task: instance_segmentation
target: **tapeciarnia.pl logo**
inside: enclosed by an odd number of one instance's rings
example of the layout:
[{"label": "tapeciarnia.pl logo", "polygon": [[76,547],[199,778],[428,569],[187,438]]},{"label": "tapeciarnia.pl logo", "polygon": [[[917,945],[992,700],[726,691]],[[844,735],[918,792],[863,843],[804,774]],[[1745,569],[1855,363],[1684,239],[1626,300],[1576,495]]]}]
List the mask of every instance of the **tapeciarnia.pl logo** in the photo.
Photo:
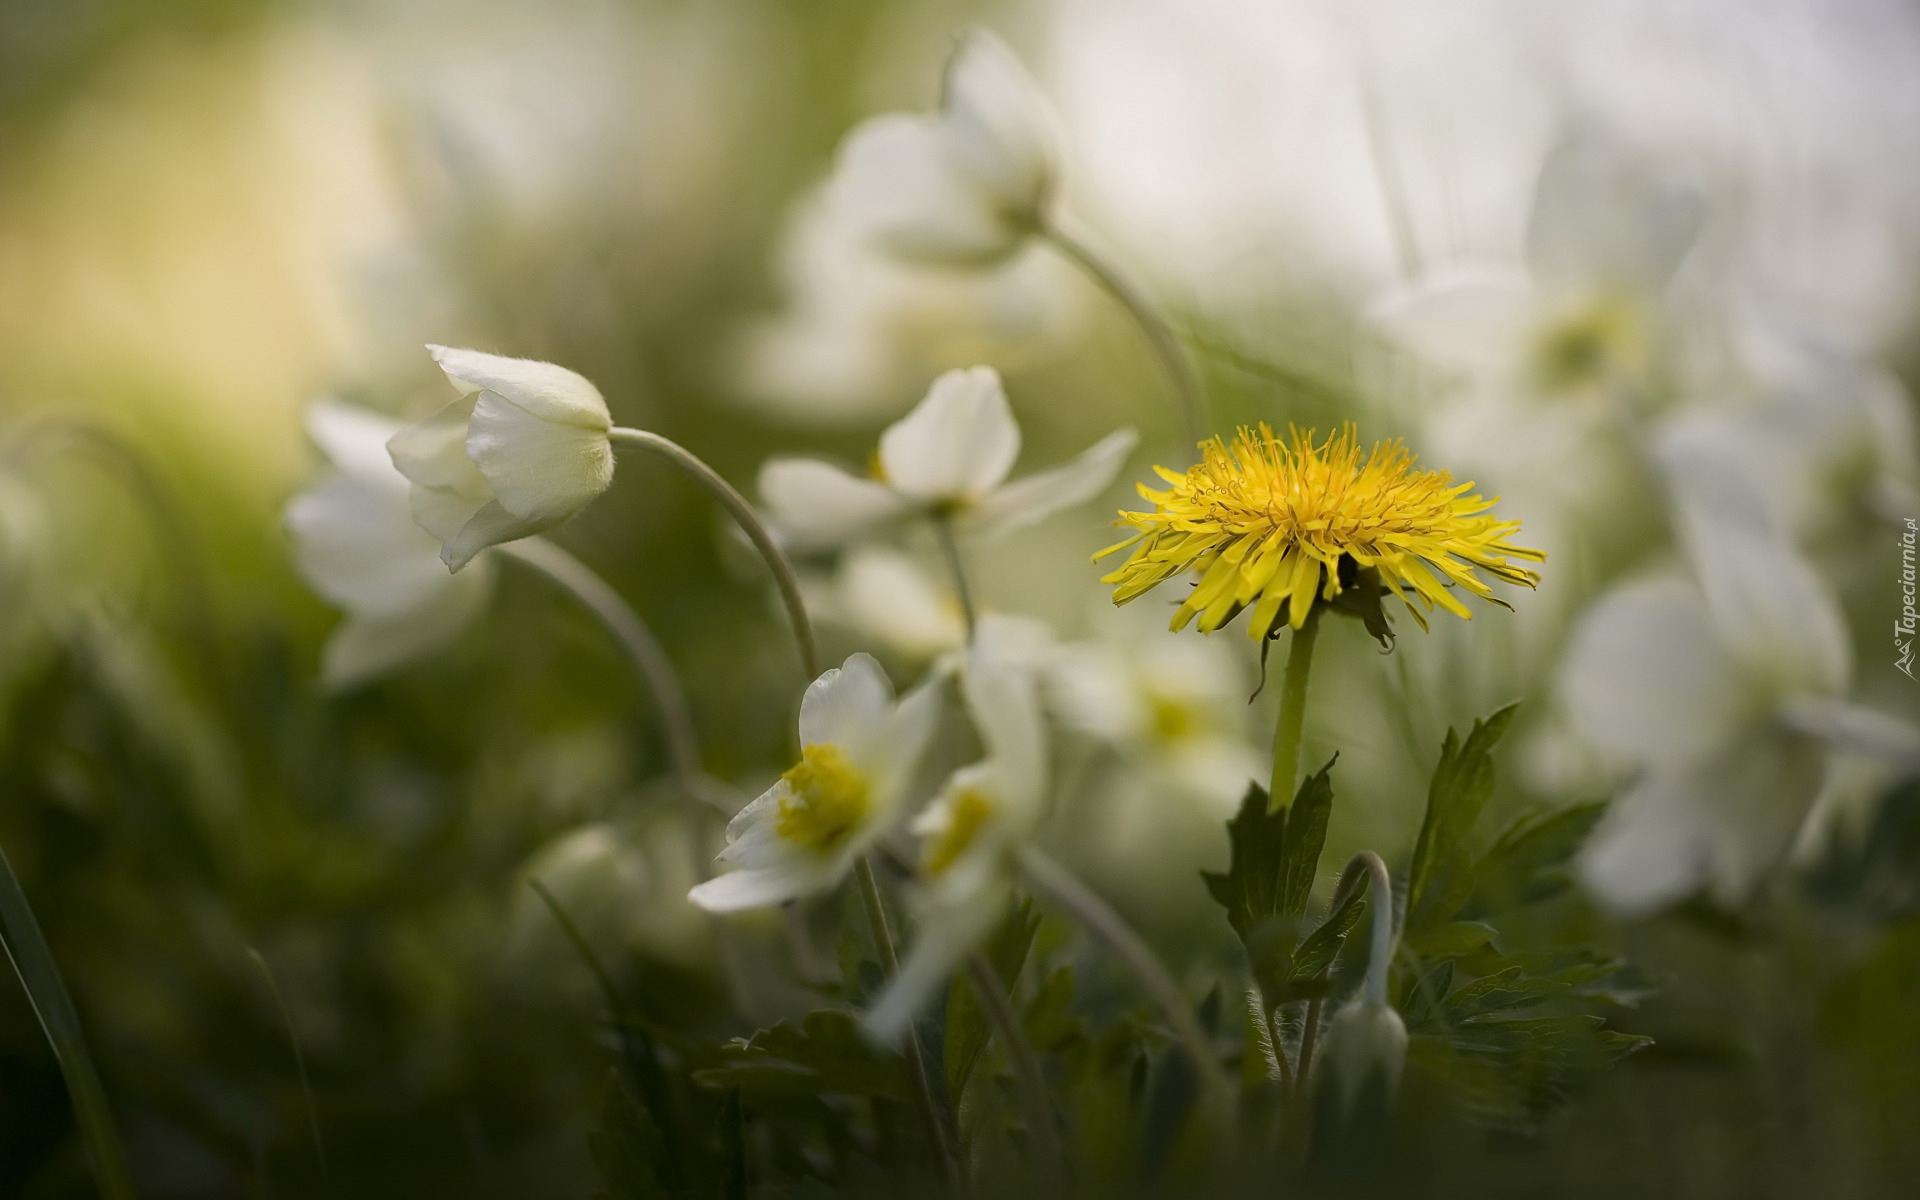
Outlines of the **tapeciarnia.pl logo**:
[{"label": "tapeciarnia.pl logo", "polygon": [[1920,619],[1916,615],[1916,519],[1908,518],[1905,522],[1906,528],[1902,538],[1901,570],[1902,610],[1895,623],[1896,667],[1911,679],[1915,678],[1914,673],[1916,624]]}]

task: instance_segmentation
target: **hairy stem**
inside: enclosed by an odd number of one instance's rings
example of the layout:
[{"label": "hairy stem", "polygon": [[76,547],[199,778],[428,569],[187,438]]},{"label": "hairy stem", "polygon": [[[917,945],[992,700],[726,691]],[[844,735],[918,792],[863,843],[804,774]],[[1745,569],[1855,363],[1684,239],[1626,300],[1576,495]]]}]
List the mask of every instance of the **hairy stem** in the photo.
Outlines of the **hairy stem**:
[{"label": "hairy stem", "polygon": [[1293,632],[1284,674],[1280,708],[1273,740],[1273,761],[1269,790],[1269,812],[1290,806],[1293,801],[1311,665],[1323,606],[1316,600],[1310,608],[1302,626]]},{"label": "hairy stem", "polygon": [[1043,227],[1041,235],[1089,275],[1104,290],[1123,307],[1142,330],[1173,384],[1185,434],[1196,446],[1208,436],[1209,424],[1205,398],[1193,368],[1170,325],[1140,288],[1080,240],[1050,222]]},{"label": "hairy stem", "polygon": [[969,955],[966,964],[968,977],[1012,1067],[1033,1140],[1035,1152],[1045,1182],[1054,1189],[1065,1180],[1065,1163],[1038,1058],[1005,994],[1004,986],[984,954],[976,950]]},{"label": "hairy stem", "polygon": [[1064,867],[1034,846],[1023,847],[1019,852],[1019,861],[1029,881],[1073,914],[1080,923],[1117,953],[1158,1007],[1193,1061],[1212,1102],[1230,1108],[1232,1089],[1209,1040],[1179,988],[1146,942],[1100,897]]},{"label": "hairy stem", "polygon": [[78,1017],[39,925],[4,852],[0,850],[0,927],[4,932],[3,945],[56,1056],[84,1146],[102,1195],[109,1200],[132,1200],[136,1195],[118,1138],[112,1113],[92,1061]]},{"label": "hairy stem", "polygon": [[[910,1028],[908,1032],[909,1055],[916,1079],[918,1097],[927,1126],[943,1170],[950,1176],[956,1175],[957,1160],[951,1139],[933,1092],[932,1078],[917,1030]],[[899,974],[900,965],[897,949],[891,934],[878,884],[869,857],[863,854],[856,862],[856,871],[863,902],[883,967],[889,980]]]},{"label": "hairy stem", "polygon": [[672,441],[650,431],[616,426],[609,432],[612,443],[639,448],[677,465],[716,498],[741,528],[770,568],[790,619],[804,669],[810,681],[823,672],[813,630],[802,599],[798,578],[793,566],[757,512],[734,487],[697,456]]},{"label": "hairy stem", "polygon": [[496,552],[530,567],[569,594],[597,618],[619,644],[652,701],[664,736],[669,767],[676,781],[695,877],[703,882],[711,876],[705,805],[700,800],[705,790],[697,732],[683,688],[669,658],[642,618],[608,582],[566,551],[542,538],[535,537],[498,546]]}]

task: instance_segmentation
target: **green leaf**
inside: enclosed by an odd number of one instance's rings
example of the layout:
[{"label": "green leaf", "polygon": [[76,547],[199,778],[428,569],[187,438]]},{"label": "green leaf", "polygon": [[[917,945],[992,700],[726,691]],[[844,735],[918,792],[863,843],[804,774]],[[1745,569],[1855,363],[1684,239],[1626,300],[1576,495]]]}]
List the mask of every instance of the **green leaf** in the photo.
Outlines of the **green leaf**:
[{"label": "green leaf", "polygon": [[[990,1041],[990,1025],[969,977],[963,973],[955,976],[947,1001],[944,1058],[947,1075],[948,1094],[958,1105],[980,1057]],[[982,950],[1010,994],[1026,962],[1040,925],[1029,900],[1003,920]]]},{"label": "green leaf", "polygon": [[1557,810],[1535,809],[1521,814],[1500,835],[1476,866],[1476,888],[1472,903],[1473,911],[1484,913],[1547,899],[1569,887],[1571,880],[1566,865],[1585,840],[1605,809],[1604,801]]},{"label": "green leaf", "polygon": [[1303,940],[1293,955],[1293,981],[1295,985],[1317,978],[1332,966],[1350,932],[1367,912],[1367,900],[1356,887],[1347,897],[1340,908],[1329,914],[1326,920]]},{"label": "green leaf", "polygon": [[1268,793],[1257,784],[1251,784],[1238,812],[1227,824],[1230,850],[1229,870],[1225,873],[1201,872],[1210,895],[1223,907],[1235,932],[1245,944],[1262,921],[1274,916],[1299,918],[1305,914],[1325,839],[1332,798],[1330,775],[1333,759],[1303,781],[1290,808],[1267,812]]},{"label": "green leaf", "polygon": [[1469,957],[1488,947],[1497,933],[1492,926],[1479,921],[1454,921],[1429,927],[1409,936],[1405,943],[1406,948],[1423,960],[1449,960]]},{"label": "green leaf", "polygon": [[1070,1012],[1075,993],[1075,978],[1070,968],[1063,966],[1050,973],[1032,997],[1023,1016],[1023,1026],[1030,1043],[1037,1053],[1059,1052],[1084,1039],[1083,1023]]},{"label": "green leaf", "polygon": [[1491,795],[1494,781],[1492,753],[1510,724],[1518,705],[1510,705],[1476,722],[1464,742],[1449,728],[1430,786],[1426,810],[1408,872],[1407,897],[1407,929],[1414,929],[1434,920],[1445,921],[1470,896],[1470,872],[1462,847]]},{"label": "green leaf", "polygon": [[590,1155],[602,1187],[595,1192],[596,1200],[662,1200],[670,1194],[657,1177],[653,1165],[661,1148],[662,1136],[646,1112],[625,1089],[616,1071],[610,1071],[599,1129],[588,1135]]},{"label": "green leaf", "polygon": [[749,1096],[786,1096],[837,1093],[865,1095],[900,1102],[911,1100],[912,1086],[905,1060],[876,1048],[866,1040],[852,1014],[832,1009],[809,1012],[797,1025],[786,1019],[746,1040],[737,1039],[722,1050],[724,1065],[697,1072],[694,1077],[701,1085],[718,1089],[738,1089]]},{"label": "green leaf", "polygon": [[1465,984],[1446,998],[1446,1013],[1451,1022],[1457,1024],[1485,1015],[1535,1005],[1568,991],[1573,985],[1566,980],[1528,976],[1522,966],[1515,965]]},{"label": "green leaf", "polygon": [[744,1138],[744,1119],[740,1091],[736,1089],[728,1092],[720,1112],[718,1124],[718,1138],[722,1153],[722,1169],[720,1187],[721,1200],[747,1200],[747,1168]]}]

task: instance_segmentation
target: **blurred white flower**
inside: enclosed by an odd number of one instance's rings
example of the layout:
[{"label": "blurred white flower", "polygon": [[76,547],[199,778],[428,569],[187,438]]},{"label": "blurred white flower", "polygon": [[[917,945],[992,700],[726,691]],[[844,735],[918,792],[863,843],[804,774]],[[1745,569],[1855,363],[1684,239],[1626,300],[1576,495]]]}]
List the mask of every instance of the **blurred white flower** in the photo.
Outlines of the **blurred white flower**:
[{"label": "blurred white flower", "polygon": [[485,560],[461,575],[450,575],[439,559],[437,540],[414,523],[409,503],[409,483],[388,457],[387,443],[401,427],[397,421],[337,402],[323,401],[308,409],[307,432],[333,465],[330,474],[288,503],[284,517],[299,572],[315,592],[347,613],[344,622],[329,636],[322,655],[322,680],[331,688],[347,688],[444,647],[458,637],[482,610],[492,592],[493,564]]},{"label": "blurred white flower", "polygon": [[1625,915],[1646,913],[1706,888],[1721,902],[1737,902],[1787,852],[1823,784],[1829,746],[1836,744],[1913,766],[1920,761],[1920,729],[1845,702],[1852,669],[1848,636],[1836,603],[1812,569],[1748,507],[1733,512],[1683,505],[1676,510],[1694,574],[1662,576],[1623,586],[1599,601],[1575,631],[1562,685],[1569,710],[1580,732],[1612,764],[1637,774],[1583,851],[1578,864],[1584,885],[1608,906]]},{"label": "blurred white flower", "polygon": [[1034,830],[1041,814],[1048,781],[1046,728],[1040,707],[1031,639],[1023,621],[984,617],[963,662],[962,689],[968,712],[985,748],[985,758],[955,772],[911,827],[921,842],[921,876],[912,896],[917,936],[899,971],[865,1019],[875,1038],[892,1043],[901,1037],[925,1002],[1002,918],[1013,896],[1007,853]]},{"label": "blurred white flower", "polygon": [[393,462],[412,484],[411,500],[415,521],[443,542],[441,558],[456,573],[484,548],[532,535],[562,522],[606,490],[613,477],[614,457],[608,435],[613,423],[599,390],[581,376],[558,365],[432,345],[429,350],[462,395],[437,412],[396,434],[388,443]]},{"label": "blurred white flower", "polygon": [[1662,293],[1699,232],[1701,201],[1691,188],[1645,174],[1612,147],[1591,136],[1564,142],[1542,167],[1526,241],[1527,272],[1482,266],[1457,266],[1380,299],[1370,313],[1377,328],[1390,339],[1434,362],[1486,376],[1523,393],[1554,394],[1640,382],[1653,361]]},{"label": "blurred white flower", "polygon": [[983,366],[941,374],[916,409],[881,433],[876,461],[879,479],[859,478],[834,465],[811,459],[773,459],[763,466],[758,484],[772,523],[796,549],[823,549],[851,542],[911,515],[950,517],[994,534],[1025,526],[1094,496],[1111,481],[1138,438],[1132,429],[1117,430],[1063,465],[1007,484],[1020,448],[1020,434],[996,370]]},{"label": "blurred white flower", "polygon": [[831,888],[851,870],[855,861],[896,819],[916,768],[939,715],[939,683],[921,687],[897,703],[885,673],[869,655],[855,653],[839,668],[826,671],[806,690],[799,715],[802,760],[733,818],[727,829],[728,843],[717,858],[737,868],[691,889],[689,899],[708,911],[727,912],[773,905]]},{"label": "blurred white flower", "polygon": [[928,115],[888,114],[863,122],[843,142],[830,189],[831,198],[884,249],[913,261],[960,264],[991,264],[1007,257],[1041,226],[1056,183],[1058,150],[1054,118],[1046,98],[1009,48],[988,32],[976,29],[962,36],[946,69],[940,113]]},{"label": "blurred white flower", "polygon": [[965,618],[956,596],[933,583],[908,556],[898,551],[878,546],[861,546],[850,551],[841,561],[835,589],[839,612],[854,629],[878,638],[890,649],[910,659],[922,662],[964,647],[966,640]]},{"label": "blurred white flower", "polygon": [[820,424],[852,424],[895,415],[910,403],[915,388],[932,373],[986,361],[1004,367],[1029,361],[1057,343],[1074,322],[1077,289],[1067,284],[1072,269],[1055,255],[1025,252],[993,270],[951,271],[907,264],[875,247],[849,215],[816,192],[797,202],[777,256],[776,275],[786,297],[782,311],[748,321],[724,347],[724,368],[740,401],[780,418]]}]

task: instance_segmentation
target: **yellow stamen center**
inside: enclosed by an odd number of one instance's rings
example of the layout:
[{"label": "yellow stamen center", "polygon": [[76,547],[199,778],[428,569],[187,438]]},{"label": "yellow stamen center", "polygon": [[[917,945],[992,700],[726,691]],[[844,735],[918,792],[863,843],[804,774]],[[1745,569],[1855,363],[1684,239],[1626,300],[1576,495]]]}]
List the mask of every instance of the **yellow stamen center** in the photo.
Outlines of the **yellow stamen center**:
[{"label": "yellow stamen center", "polygon": [[933,835],[925,846],[924,865],[928,874],[938,875],[965,853],[981,830],[995,813],[997,807],[990,797],[976,789],[964,789],[956,794],[949,803],[948,819],[943,829]]},{"label": "yellow stamen center", "polygon": [[869,792],[867,778],[849,761],[844,750],[835,743],[818,743],[804,747],[802,761],[782,774],[791,791],[780,799],[776,828],[780,837],[818,851],[829,851],[840,845],[860,824],[869,810]]}]

